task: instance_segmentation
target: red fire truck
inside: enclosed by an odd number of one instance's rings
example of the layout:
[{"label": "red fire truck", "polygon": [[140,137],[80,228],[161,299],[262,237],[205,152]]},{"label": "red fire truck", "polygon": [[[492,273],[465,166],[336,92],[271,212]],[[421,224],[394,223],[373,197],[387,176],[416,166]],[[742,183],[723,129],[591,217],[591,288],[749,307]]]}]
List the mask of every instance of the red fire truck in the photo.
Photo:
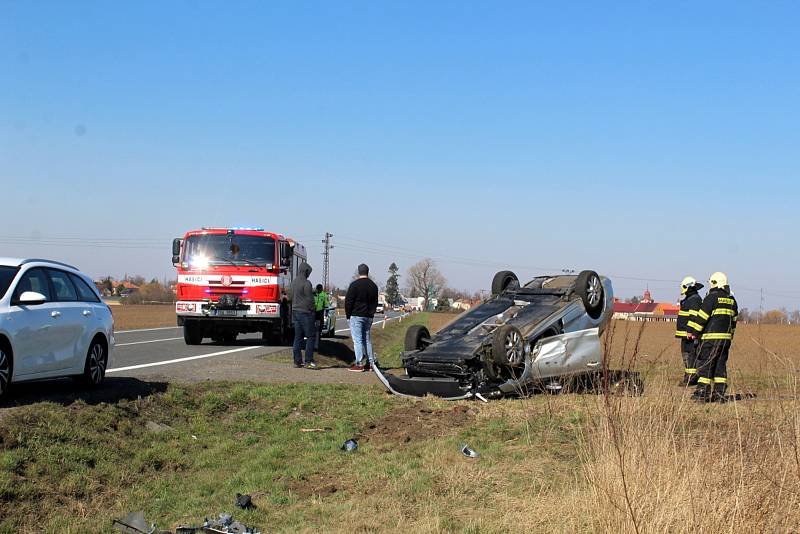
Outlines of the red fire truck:
[{"label": "red fire truck", "polygon": [[199,345],[205,337],[209,337],[218,342],[231,343],[239,333],[261,332],[264,341],[270,343],[276,341],[288,323],[289,307],[284,298],[300,264],[307,259],[305,248],[295,241],[282,235],[259,228],[232,227],[228,228],[205,227],[200,230],[188,231],[183,238],[175,238],[172,247],[172,260],[178,271],[176,312],[178,326],[183,326],[184,340],[188,345]]}]

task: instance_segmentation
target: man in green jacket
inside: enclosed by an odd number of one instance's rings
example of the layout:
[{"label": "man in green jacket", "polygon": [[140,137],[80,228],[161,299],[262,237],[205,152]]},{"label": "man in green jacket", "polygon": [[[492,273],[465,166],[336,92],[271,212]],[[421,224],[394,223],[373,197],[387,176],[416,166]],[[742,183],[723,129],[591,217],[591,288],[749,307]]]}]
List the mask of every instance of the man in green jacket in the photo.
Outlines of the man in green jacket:
[{"label": "man in green jacket", "polygon": [[328,295],[324,290],[322,284],[317,284],[314,298],[315,308],[315,320],[317,329],[316,348],[319,349],[319,343],[325,323],[325,317],[326,311],[330,306],[330,300]]}]

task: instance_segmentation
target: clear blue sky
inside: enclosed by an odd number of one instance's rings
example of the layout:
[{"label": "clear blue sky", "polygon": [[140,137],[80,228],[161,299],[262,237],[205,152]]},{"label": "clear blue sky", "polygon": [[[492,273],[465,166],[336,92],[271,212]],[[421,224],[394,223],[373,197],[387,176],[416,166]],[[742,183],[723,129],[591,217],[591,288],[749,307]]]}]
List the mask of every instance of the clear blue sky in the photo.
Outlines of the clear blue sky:
[{"label": "clear blue sky", "polygon": [[[657,298],[675,300],[673,281],[688,273],[705,280],[712,271],[725,270],[743,305],[758,307],[758,288],[767,288],[766,306],[800,306],[798,178],[800,167],[800,6],[791,2],[548,3],[518,2],[128,2],[2,2],[0,21],[0,255],[41,255],[71,260],[91,274],[171,275],[169,239],[201,225],[257,224],[302,237],[310,246],[312,263],[321,274],[319,241],[326,230],[335,234],[333,281],[344,285],[359,261],[367,261],[378,278],[394,258],[403,270],[419,256],[432,255],[455,288],[486,288],[497,265],[512,265],[526,278],[541,268],[591,268],[613,275],[619,295],[640,294],[647,282]],[[46,240],[67,237],[120,240],[120,246],[62,246]]]}]

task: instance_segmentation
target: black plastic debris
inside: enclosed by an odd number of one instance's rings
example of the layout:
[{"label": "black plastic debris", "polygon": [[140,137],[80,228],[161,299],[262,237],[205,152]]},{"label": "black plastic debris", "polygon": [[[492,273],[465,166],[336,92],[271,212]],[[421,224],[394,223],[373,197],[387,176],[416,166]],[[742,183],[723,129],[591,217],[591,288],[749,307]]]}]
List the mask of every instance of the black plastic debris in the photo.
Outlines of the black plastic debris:
[{"label": "black plastic debris", "polygon": [[480,454],[476,451],[468,446],[467,444],[463,444],[461,448],[461,453],[465,456],[471,458],[476,458],[480,457]]},{"label": "black plastic debris", "polygon": [[183,526],[177,528],[174,534],[261,534],[261,532],[253,527],[248,527],[242,523],[233,519],[230,514],[220,514],[218,519],[206,519],[202,526],[197,527]]},{"label": "black plastic debris", "polygon": [[341,447],[341,451],[342,450],[346,452],[351,452],[355,451],[358,447],[358,443],[356,439],[351,438],[351,439],[346,440]]},{"label": "black plastic debris", "polygon": [[251,495],[237,493],[235,500],[235,506],[241,509],[246,510],[257,509],[256,505],[252,501]]}]

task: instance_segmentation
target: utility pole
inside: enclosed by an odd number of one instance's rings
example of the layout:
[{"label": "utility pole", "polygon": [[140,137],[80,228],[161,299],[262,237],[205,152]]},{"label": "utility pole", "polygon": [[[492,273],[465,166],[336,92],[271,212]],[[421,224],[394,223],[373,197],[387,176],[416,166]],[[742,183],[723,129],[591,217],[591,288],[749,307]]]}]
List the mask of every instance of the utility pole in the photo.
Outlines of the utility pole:
[{"label": "utility pole", "polygon": [[329,291],[330,260],[330,250],[334,248],[330,241],[333,236],[334,235],[326,231],[325,238],[321,241],[324,245],[323,256],[323,284],[325,292]]}]

